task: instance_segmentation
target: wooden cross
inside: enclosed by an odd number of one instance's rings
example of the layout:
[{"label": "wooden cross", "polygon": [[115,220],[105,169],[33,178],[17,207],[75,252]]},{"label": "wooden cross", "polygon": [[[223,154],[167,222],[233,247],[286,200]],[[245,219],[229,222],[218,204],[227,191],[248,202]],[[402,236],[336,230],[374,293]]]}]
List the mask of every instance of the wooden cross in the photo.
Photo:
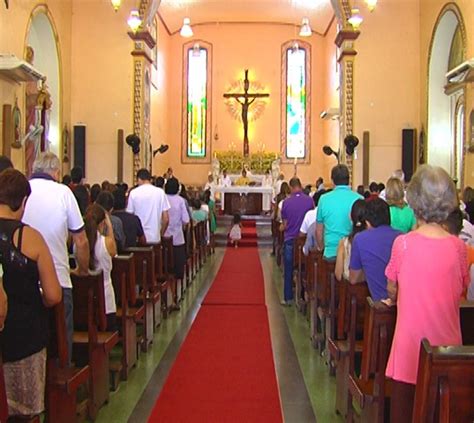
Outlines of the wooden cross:
[{"label": "wooden cross", "polygon": [[245,70],[244,89],[244,93],[225,93],[223,98],[231,98],[236,100],[242,107],[242,120],[244,131],[243,147],[244,157],[248,157],[249,155],[248,123],[248,111],[251,104],[258,98],[268,98],[270,94],[266,93],[249,93],[250,83],[248,76],[248,70],[249,69]]}]

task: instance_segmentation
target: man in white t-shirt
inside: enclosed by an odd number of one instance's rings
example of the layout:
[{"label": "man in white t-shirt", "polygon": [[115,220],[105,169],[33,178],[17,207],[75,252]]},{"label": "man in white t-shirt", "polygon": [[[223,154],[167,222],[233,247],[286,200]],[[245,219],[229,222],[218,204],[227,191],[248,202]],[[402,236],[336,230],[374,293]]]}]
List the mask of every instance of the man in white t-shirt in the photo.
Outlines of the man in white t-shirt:
[{"label": "man in white t-shirt", "polygon": [[300,233],[306,235],[308,232],[309,227],[315,222],[316,222],[317,208],[315,207],[314,209],[310,210],[306,213],[300,229]]},{"label": "man in white t-shirt", "polygon": [[74,270],[80,274],[88,274],[89,262],[89,246],[84,227],[84,222],[77,202],[71,190],[65,185],[58,183],[60,176],[60,162],[57,156],[48,152],[40,155],[33,164],[33,172],[30,182],[32,192],[27,201],[23,218],[23,222],[38,230],[44,238],[52,255],[57,275],[62,288],[66,322],[66,326],[69,348],[69,358],[71,357],[73,328],[73,313],[72,286],[70,276],[69,256],[67,246],[69,234],[71,234],[76,250],[76,256],[78,268]]},{"label": "man in white t-shirt", "polygon": [[152,243],[159,243],[161,240],[161,236],[167,229],[169,221],[168,211],[170,206],[164,190],[151,184],[151,177],[150,172],[146,169],[140,169],[137,173],[138,187],[132,190],[129,195],[127,208],[127,212],[132,213],[139,217],[143,227],[147,242]]}]

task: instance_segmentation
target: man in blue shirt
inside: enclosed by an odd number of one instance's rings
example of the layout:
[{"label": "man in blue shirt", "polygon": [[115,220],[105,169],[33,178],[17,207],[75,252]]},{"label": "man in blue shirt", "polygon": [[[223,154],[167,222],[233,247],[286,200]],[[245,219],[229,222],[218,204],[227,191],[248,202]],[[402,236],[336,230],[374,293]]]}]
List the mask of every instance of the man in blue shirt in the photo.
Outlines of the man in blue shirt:
[{"label": "man in blue shirt", "polygon": [[385,270],[391,256],[393,241],[402,233],[390,227],[390,212],[388,204],[381,199],[374,199],[366,204],[366,221],[368,229],[356,235],[352,243],[350,262],[349,268],[350,272],[349,281],[353,284],[366,280],[369,288],[370,293],[374,301],[378,301],[382,299],[388,298],[387,289],[387,280],[385,274]]},{"label": "man in blue shirt", "polygon": [[308,211],[314,208],[314,203],[312,198],[302,192],[302,188],[300,180],[296,177],[290,180],[289,184],[291,189],[291,195],[283,202],[281,214],[283,223],[282,227],[284,231],[284,300],[281,305],[291,305],[293,298],[293,276],[294,264],[293,260],[295,239],[299,236],[300,229],[305,216]]},{"label": "man in blue shirt", "polygon": [[331,177],[335,186],[334,190],[322,196],[319,201],[316,222],[316,232],[317,242],[319,246],[324,246],[324,258],[331,260],[335,260],[337,253],[337,249],[340,239],[349,235],[352,229],[352,224],[350,218],[350,214],[353,203],[357,200],[363,198],[358,193],[353,192],[349,186],[349,170],[346,165],[337,165],[332,170]]}]

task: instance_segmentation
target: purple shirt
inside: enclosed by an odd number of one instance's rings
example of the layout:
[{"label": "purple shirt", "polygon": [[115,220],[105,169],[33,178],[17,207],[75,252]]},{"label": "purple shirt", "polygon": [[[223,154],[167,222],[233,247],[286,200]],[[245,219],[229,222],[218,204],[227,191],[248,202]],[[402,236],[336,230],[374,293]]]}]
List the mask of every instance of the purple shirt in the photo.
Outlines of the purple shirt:
[{"label": "purple shirt", "polygon": [[366,278],[370,293],[374,301],[378,301],[382,299],[388,298],[387,287],[387,279],[385,275],[385,270],[390,260],[393,244],[395,240],[402,232],[394,229],[387,225],[383,225],[372,229],[368,229],[356,235],[353,240],[352,245],[349,268],[353,270],[363,270]]},{"label": "purple shirt", "polygon": [[288,198],[283,201],[282,209],[281,213],[282,219],[286,221],[286,227],[284,236],[284,240],[287,241],[297,238],[299,234],[301,226],[305,216],[308,211],[314,209],[314,203],[312,198],[301,192],[294,193]]},{"label": "purple shirt", "polygon": [[189,215],[186,205],[186,201],[178,195],[166,195],[170,206],[169,212],[169,224],[167,229],[165,233],[165,237],[173,236],[173,246],[179,246],[185,244],[183,229],[183,225],[184,225],[190,222]]}]

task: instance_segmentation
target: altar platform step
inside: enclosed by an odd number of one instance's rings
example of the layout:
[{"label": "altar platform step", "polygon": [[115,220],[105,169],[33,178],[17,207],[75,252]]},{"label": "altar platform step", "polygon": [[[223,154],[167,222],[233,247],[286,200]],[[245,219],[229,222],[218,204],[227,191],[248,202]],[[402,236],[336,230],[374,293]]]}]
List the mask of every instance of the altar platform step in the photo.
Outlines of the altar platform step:
[{"label": "altar platform step", "polygon": [[[242,235],[241,246],[253,246],[257,245],[261,247],[272,247],[271,224],[271,218],[266,216],[244,216],[242,218]],[[226,246],[228,243],[228,235],[233,223],[233,216],[227,215],[217,216],[217,228],[215,236],[215,240],[216,246]],[[256,230],[257,237],[255,237],[255,232],[251,231],[247,234],[246,228],[255,228]]]}]

